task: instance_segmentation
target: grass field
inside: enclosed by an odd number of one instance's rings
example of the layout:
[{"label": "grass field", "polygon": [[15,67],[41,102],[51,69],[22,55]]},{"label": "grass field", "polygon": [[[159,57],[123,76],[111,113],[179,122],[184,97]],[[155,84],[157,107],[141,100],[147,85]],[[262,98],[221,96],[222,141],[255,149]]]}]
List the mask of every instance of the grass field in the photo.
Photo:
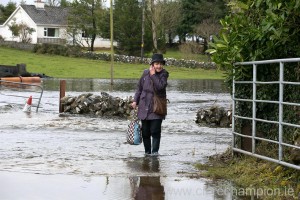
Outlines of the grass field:
[{"label": "grass field", "polygon": [[[100,78],[107,79],[111,77],[111,62],[95,60],[91,60],[83,58],[75,58],[41,54],[37,54],[26,51],[19,50],[8,48],[0,47],[0,65],[14,65],[22,63],[26,64],[28,72],[35,73],[45,74],[48,76],[58,78]],[[216,70],[193,69],[187,68],[181,68],[170,66],[165,66],[165,68],[170,74],[170,79],[223,79],[223,72]],[[139,78],[141,75],[143,70],[149,67],[143,64],[127,64],[114,62],[113,67],[113,78],[121,79],[130,78]]]}]

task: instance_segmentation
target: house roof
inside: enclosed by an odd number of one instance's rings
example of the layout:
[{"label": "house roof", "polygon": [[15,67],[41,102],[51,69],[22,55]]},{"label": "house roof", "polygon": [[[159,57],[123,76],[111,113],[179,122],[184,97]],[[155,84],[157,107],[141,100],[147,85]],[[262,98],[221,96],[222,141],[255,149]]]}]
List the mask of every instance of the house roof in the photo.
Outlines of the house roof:
[{"label": "house roof", "polygon": [[49,6],[45,6],[44,9],[38,9],[33,5],[21,5],[21,6],[36,24],[51,25],[67,25],[67,17],[69,8],[55,7]]}]

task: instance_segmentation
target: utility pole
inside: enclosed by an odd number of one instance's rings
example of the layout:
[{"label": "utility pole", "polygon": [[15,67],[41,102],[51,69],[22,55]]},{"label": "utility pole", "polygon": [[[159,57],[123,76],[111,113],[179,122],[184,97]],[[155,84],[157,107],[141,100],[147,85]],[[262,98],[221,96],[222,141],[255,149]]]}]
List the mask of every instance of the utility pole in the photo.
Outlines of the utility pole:
[{"label": "utility pole", "polygon": [[113,85],[113,73],[114,57],[114,52],[113,39],[114,41],[113,36],[113,0],[110,0],[110,33],[111,39],[110,37],[111,43],[111,70],[110,68],[111,74],[111,85]]},{"label": "utility pole", "polygon": [[138,0],[139,3],[141,3],[142,11],[142,32],[141,47],[141,61],[143,64],[144,50],[144,40],[145,28],[144,30],[145,22],[145,0]]},{"label": "utility pole", "polygon": [[143,64],[144,50],[144,36],[145,32],[144,28],[145,20],[145,0],[142,0],[142,34],[141,49],[141,61]]}]

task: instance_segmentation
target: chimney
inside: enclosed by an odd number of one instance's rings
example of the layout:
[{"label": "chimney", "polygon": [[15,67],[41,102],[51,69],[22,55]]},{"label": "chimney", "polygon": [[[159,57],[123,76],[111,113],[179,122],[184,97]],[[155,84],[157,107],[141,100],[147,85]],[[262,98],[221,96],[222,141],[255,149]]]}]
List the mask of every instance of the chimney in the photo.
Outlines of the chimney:
[{"label": "chimney", "polygon": [[35,1],[35,5],[36,9],[39,9],[44,10],[44,6],[45,4],[46,3],[42,2],[42,0],[37,0]]}]

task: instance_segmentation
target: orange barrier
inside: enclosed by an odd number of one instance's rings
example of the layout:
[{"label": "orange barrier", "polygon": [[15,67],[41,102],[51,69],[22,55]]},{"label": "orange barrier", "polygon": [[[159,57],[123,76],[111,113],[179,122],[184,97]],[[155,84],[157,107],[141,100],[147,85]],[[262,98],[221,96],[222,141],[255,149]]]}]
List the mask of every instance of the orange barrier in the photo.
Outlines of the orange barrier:
[{"label": "orange barrier", "polygon": [[41,78],[39,77],[23,77],[19,76],[21,77],[4,77],[0,78],[0,85],[7,87],[20,88],[31,87],[23,84],[40,85],[41,81]]},{"label": "orange barrier", "polygon": [[23,77],[19,76],[21,77],[4,77],[0,78],[0,80],[14,82],[30,83],[28,84],[32,83],[41,83],[41,78],[39,77]]}]

